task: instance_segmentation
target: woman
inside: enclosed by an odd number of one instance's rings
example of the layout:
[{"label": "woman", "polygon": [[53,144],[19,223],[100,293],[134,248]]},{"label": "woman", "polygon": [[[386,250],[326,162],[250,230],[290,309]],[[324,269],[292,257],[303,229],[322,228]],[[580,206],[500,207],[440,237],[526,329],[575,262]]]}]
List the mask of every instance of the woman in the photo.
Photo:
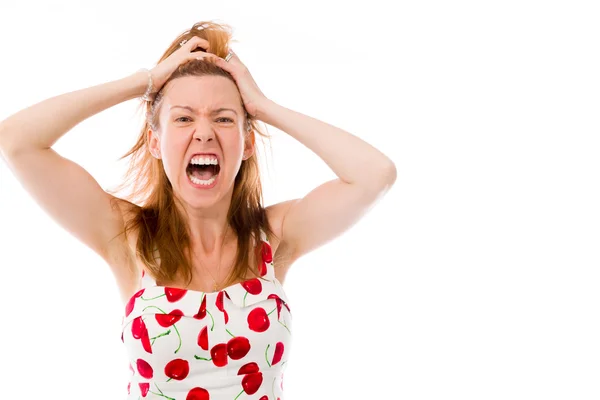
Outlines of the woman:
[{"label": "woman", "polygon": [[[295,260],[340,235],[351,226],[394,184],[396,172],[393,162],[375,148],[347,132],[278,105],[263,94],[240,59],[229,48],[230,28],[210,22],[200,22],[176,38],[152,70],[140,71],[125,78],[51,98],[19,112],[0,123],[0,150],[10,168],[28,191],[53,218],[105,260],[115,276],[125,306],[122,339],[127,349],[132,374],[128,389],[129,398],[196,399],[283,398],[283,372],[290,353],[291,333],[291,308],[282,286],[287,272]],[[129,200],[106,193],[88,173],[77,164],[58,155],[50,146],[75,125],[108,107],[142,96],[147,118],[137,142],[125,156],[133,155],[127,181],[136,185]],[[339,177],[316,188],[303,198],[262,207],[259,166],[254,150],[259,121],[275,126],[312,150],[328,164]]]}]

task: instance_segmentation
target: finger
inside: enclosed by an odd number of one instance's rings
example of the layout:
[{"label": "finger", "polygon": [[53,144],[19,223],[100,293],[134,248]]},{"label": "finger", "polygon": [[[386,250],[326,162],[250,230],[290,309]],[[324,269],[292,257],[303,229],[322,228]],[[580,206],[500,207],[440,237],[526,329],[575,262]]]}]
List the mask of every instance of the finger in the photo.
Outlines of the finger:
[{"label": "finger", "polygon": [[196,50],[197,48],[201,48],[202,49],[206,52],[209,50],[210,44],[206,39],[201,38],[197,36],[194,36],[184,44],[185,48],[190,52]]},{"label": "finger", "polygon": [[231,73],[233,73],[233,72],[230,67],[231,67],[230,61],[232,60],[230,58],[229,62],[225,61],[223,58],[219,57],[214,57],[212,60],[214,61],[216,65],[222,68]]},{"label": "finger", "polygon": [[231,59],[232,58],[238,58],[236,53],[234,52],[232,48],[228,48],[228,53],[231,53],[232,55]]},{"label": "finger", "polygon": [[207,61],[212,60],[216,62],[221,59],[219,57],[211,53],[210,53],[194,52],[196,53],[191,53],[187,55],[187,60],[205,60]]},{"label": "finger", "polygon": [[222,60],[225,65],[232,66],[236,66],[232,68],[235,68],[239,70],[244,71],[247,69],[245,65],[237,55],[230,47],[227,51],[231,53],[231,56],[228,61],[225,61],[225,59]]}]

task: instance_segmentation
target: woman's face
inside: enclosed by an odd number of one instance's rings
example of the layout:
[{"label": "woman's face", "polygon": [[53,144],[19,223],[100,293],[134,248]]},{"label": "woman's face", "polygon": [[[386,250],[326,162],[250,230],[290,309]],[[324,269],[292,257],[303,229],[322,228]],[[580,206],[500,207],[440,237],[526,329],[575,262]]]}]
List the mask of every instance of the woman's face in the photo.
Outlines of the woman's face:
[{"label": "woman's face", "polygon": [[[166,174],[179,198],[193,207],[209,207],[232,193],[234,180],[239,170],[242,160],[251,156],[254,150],[245,123],[245,112],[236,84],[229,79],[221,76],[188,76],[171,80],[164,89],[163,101],[159,113],[159,127],[157,132],[149,131],[150,148],[154,155],[160,154]],[[214,158],[218,159],[218,166],[211,165],[201,168],[188,166],[193,159],[198,160],[196,153],[211,153],[201,156],[200,163],[214,163]],[[195,170],[192,174],[196,178],[192,180],[188,174]]]}]

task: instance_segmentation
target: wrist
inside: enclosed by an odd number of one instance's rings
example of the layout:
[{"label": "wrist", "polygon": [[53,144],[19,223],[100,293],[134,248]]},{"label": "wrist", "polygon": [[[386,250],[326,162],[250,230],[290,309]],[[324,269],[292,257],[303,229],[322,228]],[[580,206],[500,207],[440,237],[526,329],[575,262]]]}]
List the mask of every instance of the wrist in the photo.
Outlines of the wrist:
[{"label": "wrist", "polygon": [[148,80],[148,73],[143,70],[140,70],[122,79],[127,85],[129,89],[128,92],[128,99],[141,98],[147,90]]},{"label": "wrist", "polygon": [[273,113],[273,111],[277,106],[277,104],[271,100],[266,98],[256,106],[256,114],[255,119],[268,123],[269,116]]},{"label": "wrist", "polygon": [[153,78],[150,70],[145,68],[141,68],[138,72],[143,73],[146,75],[146,88],[143,95],[141,96],[141,100],[148,101],[152,100],[151,99],[151,95],[155,92],[154,82],[153,84]]}]

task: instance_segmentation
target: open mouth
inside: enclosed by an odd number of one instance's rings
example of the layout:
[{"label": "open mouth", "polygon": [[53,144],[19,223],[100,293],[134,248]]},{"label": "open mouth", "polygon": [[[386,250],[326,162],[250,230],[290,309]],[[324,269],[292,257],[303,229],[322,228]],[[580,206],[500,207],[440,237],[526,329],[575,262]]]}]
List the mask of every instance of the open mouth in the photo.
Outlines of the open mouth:
[{"label": "open mouth", "polygon": [[193,164],[189,163],[186,169],[187,175],[191,182],[197,185],[209,186],[215,181],[220,171],[220,165],[216,164]]}]

